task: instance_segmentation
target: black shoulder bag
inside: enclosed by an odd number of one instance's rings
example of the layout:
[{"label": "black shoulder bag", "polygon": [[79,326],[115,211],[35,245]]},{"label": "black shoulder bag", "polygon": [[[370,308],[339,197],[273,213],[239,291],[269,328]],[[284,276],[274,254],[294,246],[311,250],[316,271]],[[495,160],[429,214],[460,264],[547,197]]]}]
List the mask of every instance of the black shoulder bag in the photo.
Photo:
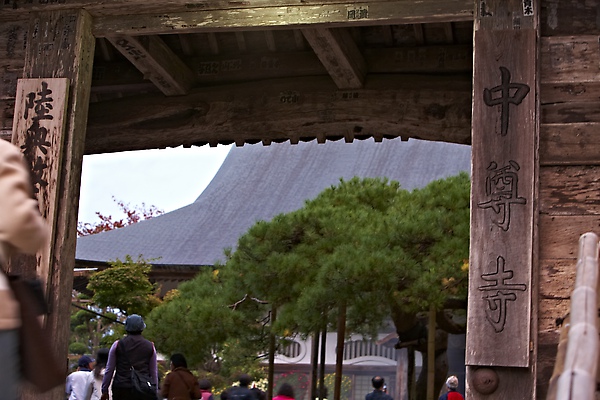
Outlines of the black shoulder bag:
[{"label": "black shoulder bag", "polygon": [[[6,274],[15,299],[19,303],[21,324],[19,331],[19,349],[21,372],[22,378],[31,384],[39,392],[45,392],[59,385],[64,385],[67,374],[66,369],[52,349],[56,347],[51,343],[49,333],[41,326],[38,316],[49,313],[40,280],[26,280],[14,275]],[[0,270],[6,271],[0,258]]]},{"label": "black shoulder bag", "polygon": [[133,365],[130,361],[127,355],[124,347],[120,340],[117,346],[120,347],[121,351],[125,359],[130,366],[131,377],[132,393],[136,399],[145,400],[157,400],[157,386],[153,384],[151,379],[149,375],[141,372],[135,369]]}]

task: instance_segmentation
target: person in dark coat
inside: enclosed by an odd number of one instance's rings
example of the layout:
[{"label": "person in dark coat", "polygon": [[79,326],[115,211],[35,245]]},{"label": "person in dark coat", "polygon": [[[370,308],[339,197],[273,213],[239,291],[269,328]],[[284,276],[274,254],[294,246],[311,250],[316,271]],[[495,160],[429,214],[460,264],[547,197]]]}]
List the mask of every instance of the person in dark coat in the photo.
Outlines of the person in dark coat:
[{"label": "person in dark coat", "polygon": [[108,360],[102,383],[102,400],[109,400],[108,391],[112,381],[112,400],[137,400],[136,396],[132,393],[131,370],[132,365],[136,370],[149,376],[152,384],[158,387],[158,379],[157,356],[154,344],[142,336],[142,332],[146,327],[142,317],[136,314],[129,315],[125,322],[125,328],[127,335],[121,339],[114,342],[109,351]]},{"label": "person in dark coat", "polygon": [[380,376],[376,376],[372,378],[372,385],[374,389],[373,392],[369,393],[365,396],[365,400],[392,400],[394,399],[383,390],[385,382],[384,378]]},{"label": "person in dark coat", "polygon": [[253,379],[248,374],[243,374],[238,377],[239,382],[239,386],[233,386],[225,390],[221,395],[221,400],[259,400],[256,394],[249,386]]},{"label": "person in dark coat", "polygon": [[171,371],[166,376],[161,389],[161,393],[162,397],[171,400],[185,400],[198,399],[202,398],[202,393],[198,382],[196,378],[188,369],[185,357],[182,354],[176,353],[171,356],[170,361]]}]

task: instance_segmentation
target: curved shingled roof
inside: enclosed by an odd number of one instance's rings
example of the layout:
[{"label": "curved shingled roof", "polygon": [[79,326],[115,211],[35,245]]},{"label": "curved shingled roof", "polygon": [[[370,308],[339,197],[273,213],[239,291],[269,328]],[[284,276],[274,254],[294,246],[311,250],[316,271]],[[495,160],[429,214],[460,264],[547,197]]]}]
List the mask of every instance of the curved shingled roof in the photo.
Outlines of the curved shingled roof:
[{"label": "curved shingled roof", "polygon": [[166,214],[119,229],[79,238],[77,242],[77,262],[122,260],[128,254],[135,258],[141,253],[145,259],[160,258],[154,263],[165,265],[213,265],[215,261],[224,259],[223,248],[235,246],[238,238],[258,220],[268,220],[279,213],[288,212],[301,208],[306,200],[314,198],[324,189],[339,182],[340,178],[349,179],[353,177],[386,177],[400,182],[402,187],[409,190],[424,186],[432,180],[454,175],[461,171],[471,172],[470,146],[428,141],[391,139],[377,143],[370,139],[349,144],[341,141],[319,144],[315,141],[293,145],[286,143],[276,144],[266,147],[260,144],[232,148],[213,180],[194,203]]}]

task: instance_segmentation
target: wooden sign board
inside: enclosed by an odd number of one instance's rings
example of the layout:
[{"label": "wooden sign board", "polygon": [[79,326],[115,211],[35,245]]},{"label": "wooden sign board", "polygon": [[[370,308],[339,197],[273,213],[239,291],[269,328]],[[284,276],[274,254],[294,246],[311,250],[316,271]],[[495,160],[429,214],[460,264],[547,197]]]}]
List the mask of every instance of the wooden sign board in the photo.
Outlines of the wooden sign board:
[{"label": "wooden sign board", "polygon": [[475,32],[475,50],[473,100],[471,230],[471,242],[466,365],[479,366],[528,367],[530,363],[533,245],[537,133],[536,112],[536,31],[532,29],[515,30],[511,29],[495,30],[482,29]]},{"label": "wooden sign board", "polygon": [[[60,178],[60,167],[62,163],[63,144],[61,139],[65,128],[69,82],[68,78],[49,78],[47,79],[19,79],[17,86],[12,142],[20,148],[30,169],[31,173],[34,194],[38,200],[41,214],[48,221],[54,221],[57,208],[57,197],[59,193]],[[50,255],[42,257],[38,264],[38,275],[45,278],[50,267]],[[54,237],[53,231],[50,237]]]}]

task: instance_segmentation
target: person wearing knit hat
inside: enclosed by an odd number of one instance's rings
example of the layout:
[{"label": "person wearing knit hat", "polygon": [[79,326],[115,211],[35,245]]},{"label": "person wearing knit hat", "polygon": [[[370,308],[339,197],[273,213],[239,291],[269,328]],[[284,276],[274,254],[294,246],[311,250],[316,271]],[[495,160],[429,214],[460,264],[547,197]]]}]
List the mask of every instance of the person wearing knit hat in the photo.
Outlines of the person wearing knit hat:
[{"label": "person wearing knit hat", "polygon": [[451,376],[446,379],[446,384],[448,392],[439,397],[439,400],[464,400],[464,398],[457,390],[459,385],[457,376]]},{"label": "person wearing knit hat", "polygon": [[142,317],[136,314],[132,314],[126,318],[125,325],[126,336],[114,342],[110,349],[101,388],[102,393],[101,400],[109,400],[109,387],[112,393],[112,400],[138,400],[145,397],[133,392],[132,369],[148,377],[150,382],[150,387],[157,393],[153,393],[153,398],[157,399],[158,376],[157,355],[154,343],[144,338],[142,332],[147,327]]}]

